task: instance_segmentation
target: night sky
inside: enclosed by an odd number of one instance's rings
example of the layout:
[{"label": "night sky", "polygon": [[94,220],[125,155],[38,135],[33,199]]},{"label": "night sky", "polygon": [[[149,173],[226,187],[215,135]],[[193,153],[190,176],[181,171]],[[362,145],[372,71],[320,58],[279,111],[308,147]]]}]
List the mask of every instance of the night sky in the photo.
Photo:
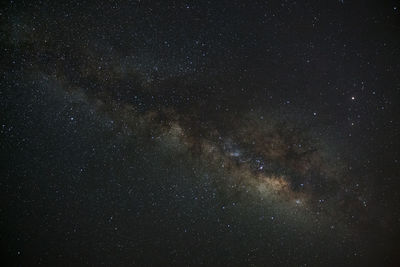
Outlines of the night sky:
[{"label": "night sky", "polygon": [[0,12],[0,179],[0,236],[4,266],[288,266],[400,266],[400,1],[362,1],[341,0],[313,1],[106,1],[15,1],[1,3]]}]

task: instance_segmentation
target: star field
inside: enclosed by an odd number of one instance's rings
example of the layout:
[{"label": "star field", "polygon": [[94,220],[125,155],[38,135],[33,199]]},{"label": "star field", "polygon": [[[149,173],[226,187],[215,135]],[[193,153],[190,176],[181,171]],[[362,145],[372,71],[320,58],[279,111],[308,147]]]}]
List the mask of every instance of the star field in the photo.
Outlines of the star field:
[{"label": "star field", "polygon": [[400,216],[399,194],[400,102],[400,4],[396,1],[304,1],[144,1],[70,1],[61,2],[10,1],[1,5],[0,134],[1,168],[1,240],[7,266],[65,265],[156,266],[397,266]]}]

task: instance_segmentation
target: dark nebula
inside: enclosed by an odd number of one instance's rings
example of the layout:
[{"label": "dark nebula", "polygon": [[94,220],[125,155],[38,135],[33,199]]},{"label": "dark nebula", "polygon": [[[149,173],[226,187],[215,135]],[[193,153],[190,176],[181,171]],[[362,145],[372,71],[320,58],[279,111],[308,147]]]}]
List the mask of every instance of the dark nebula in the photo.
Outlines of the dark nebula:
[{"label": "dark nebula", "polygon": [[1,6],[1,89],[0,94],[1,198],[1,238],[6,266],[104,265],[109,266],[223,266],[396,266],[400,264],[398,244],[400,229],[399,125],[400,75],[400,3],[395,1],[344,1],[249,1],[152,1],[108,2],[90,1],[11,1]]}]

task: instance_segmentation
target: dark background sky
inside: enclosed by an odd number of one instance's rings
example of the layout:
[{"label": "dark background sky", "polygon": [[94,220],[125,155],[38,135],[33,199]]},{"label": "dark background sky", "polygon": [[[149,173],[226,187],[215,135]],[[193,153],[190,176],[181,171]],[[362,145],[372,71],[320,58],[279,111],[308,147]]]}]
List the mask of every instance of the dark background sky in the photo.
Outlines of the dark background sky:
[{"label": "dark background sky", "polygon": [[400,218],[399,171],[400,115],[400,1],[146,1],[116,1],[10,1],[1,5],[0,162],[1,215],[0,219],[2,250],[9,266],[64,265],[139,265],[332,266],[399,266],[398,245]]}]

